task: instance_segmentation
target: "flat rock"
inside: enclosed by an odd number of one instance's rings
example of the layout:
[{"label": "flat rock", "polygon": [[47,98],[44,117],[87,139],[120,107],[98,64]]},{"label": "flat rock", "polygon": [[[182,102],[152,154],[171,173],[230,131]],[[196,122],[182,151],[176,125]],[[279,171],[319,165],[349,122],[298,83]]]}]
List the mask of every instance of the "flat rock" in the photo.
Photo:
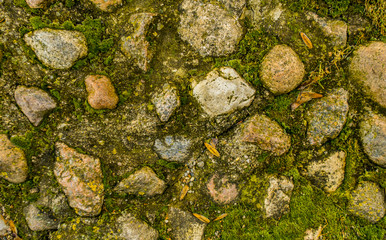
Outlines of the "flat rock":
[{"label": "flat rock", "polygon": [[163,180],[159,179],[152,169],[149,167],[143,167],[143,168],[135,172],[127,178],[121,181],[115,189],[117,191],[121,191],[130,194],[142,195],[150,197],[154,196],[158,194],[162,194],[166,188],[166,184]]},{"label": "flat rock", "polygon": [[121,5],[122,5],[122,0],[91,0],[96,6],[97,7],[101,10],[107,12],[111,12],[116,6]]},{"label": "flat rock", "polygon": [[326,96],[322,98],[315,101],[310,108],[309,112],[307,112],[306,118],[308,121],[307,139],[308,143],[312,146],[320,146],[328,140],[337,137],[343,128],[347,118],[347,114],[349,109],[348,100],[348,92],[341,88],[335,90],[331,92]]},{"label": "flat rock", "polygon": [[243,34],[243,30],[241,26],[235,18],[225,10],[218,5],[203,2],[194,0],[184,0],[180,7],[181,11],[180,18],[180,22],[178,30],[182,40],[186,41],[197,51],[203,56],[223,56],[231,53],[235,50],[236,46],[241,39]]},{"label": "flat rock", "polygon": [[42,231],[46,230],[57,229],[59,225],[59,221],[40,209],[34,204],[29,204],[28,206],[24,208],[24,213],[27,223],[29,227],[32,231]]},{"label": "flat rock", "polygon": [[285,45],[278,45],[269,51],[269,52],[264,58],[261,65],[261,70],[260,75],[263,83],[273,94],[277,95],[287,93],[291,91],[297,87],[302,81],[305,74],[305,70],[304,65],[297,54],[289,47]]},{"label": "flat rock", "polygon": [[343,150],[339,152],[335,152],[326,158],[318,159],[309,163],[304,172],[304,175],[310,178],[312,183],[323,189],[325,191],[329,193],[336,191],[337,189],[342,183],[344,179],[345,167],[345,162],[346,154]]},{"label": "flat rock", "polygon": [[103,193],[104,191],[104,187],[102,182],[103,178],[99,159],[80,153],[63,143],[58,142],[55,144],[56,150],[56,159],[54,171],[55,176],[58,182],[61,186],[68,199],[70,206],[75,209],[76,213],[81,216],[94,216],[100,213],[102,206],[104,197]]},{"label": "flat rock", "polygon": [[175,240],[201,240],[204,234],[204,231],[207,224],[204,223],[199,220],[190,213],[174,207],[170,207],[168,214],[173,236]]},{"label": "flat rock", "polygon": [[385,168],[386,168],[386,117],[381,115],[373,114],[371,116],[367,117],[368,118],[361,122],[360,127],[360,135],[363,147],[366,154],[367,154],[371,161]]},{"label": "flat rock", "polygon": [[290,203],[292,192],[294,185],[292,181],[286,177],[282,176],[278,178],[274,177],[269,177],[269,186],[267,190],[267,195],[264,200],[264,204],[265,216],[267,218],[273,217],[274,218],[279,218],[290,211]]},{"label": "flat rock", "polygon": [[369,45],[361,46],[354,52],[353,57],[351,63],[349,67],[350,77],[358,81],[364,88],[364,91],[376,102],[383,107],[386,108],[386,43],[382,42],[371,42]]},{"label": "flat rock", "polygon": [[22,112],[26,115],[29,120],[34,126],[38,126],[42,121],[47,114],[58,106],[55,101],[47,92],[35,87],[18,86],[15,91],[15,99]]},{"label": "flat rock", "polygon": [[349,204],[348,211],[357,216],[366,219],[371,222],[374,223],[378,221],[384,217],[385,213],[385,197],[384,190],[378,184],[369,181],[365,181],[358,184],[357,188],[352,192],[352,199]]},{"label": "flat rock", "polygon": [[162,122],[167,122],[176,109],[180,106],[180,100],[178,95],[178,91],[176,87],[170,85],[170,84],[167,83],[163,85],[162,90],[155,93],[152,97],[152,103],[155,105],[156,111],[159,117]]},{"label": "flat rock", "polygon": [[95,109],[114,109],[116,106],[119,100],[114,87],[111,82],[110,79],[105,76],[101,75],[88,75],[85,80],[86,89],[88,93],[88,104]]},{"label": "flat rock", "polygon": [[26,0],[26,2],[30,8],[43,8],[50,4],[51,3],[55,1],[53,0]]},{"label": "flat rock", "polygon": [[190,154],[190,149],[192,145],[192,144],[191,140],[183,136],[169,136],[171,135],[167,136],[163,139],[156,139],[154,145],[154,149],[158,156],[163,159],[170,161],[180,162],[184,162],[189,158]]},{"label": "flat rock", "polygon": [[213,70],[206,76],[204,80],[198,83],[193,89],[193,95],[197,100],[205,112],[211,117],[215,117],[222,114],[231,113],[239,109],[249,106],[254,99],[255,89],[250,86],[233,68],[227,67],[222,67],[222,68]]},{"label": "flat rock", "polygon": [[5,134],[0,134],[0,177],[1,177],[12,183],[20,183],[24,182],[27,178],[28,174],[28,169],[27,160],[23,151],[12,143]]},{"label": "flat rock", "polygon": [[30,46],[35,53],[40,61],[45,65],[52,68],[57,69],[67,69],[71,68],[76,61],[81,58],[86,56],[88,51],[86,37],[82,33],[77,31],[60,30],[45,28],[44,29],[36,30],[28,33],[24,35],[24,40],[28,46]]},{"label": "flat rock", "polygon": [[142,240],[157,240],[159,235],[157,231],[151,227],[146,223],[136,218],[131,216],[128,214],[124,214],[117,219],[115,224],[118,230],[118,236],[120,237],[119,239]]},{"label": "flat rock", "polygon": [[210,179],[207,184],[207,188],[209,192],[210,195],[215,202],[221,204],[228,204],[235,200],[238,197],[239,193],[237,186],[237,184],[230,182],[230,179],[226,176],[221,176],[217,174],[214,174]]}]

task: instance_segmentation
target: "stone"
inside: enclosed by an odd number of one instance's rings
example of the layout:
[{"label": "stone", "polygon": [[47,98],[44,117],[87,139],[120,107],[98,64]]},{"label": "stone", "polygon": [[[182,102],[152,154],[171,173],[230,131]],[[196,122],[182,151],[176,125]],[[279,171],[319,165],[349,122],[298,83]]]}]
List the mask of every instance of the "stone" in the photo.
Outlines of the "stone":
[{"label": "stone", "polygon": [[72,67],[77,60],[86,56],[88,51],[86,38],[82,33],[77,31],[61,30],[52,29],[46,28],[36,30],[28,33],[24,35],[24,40],[28,46],[30,46],[37,56],[40,61],[45,65],[52,68],[57,69],[68,69]]},{"label": "stone", "polygon": [[230,182],[227,176],[219,176],[218,174],[214,174],[210,179],[208,183],[207,184],[207,188],[209,192],[210,195],[215,202],[221,204],[228,204],[232,202],[238,197],[239,193],[236,184]]},{"label": "stone", "polygon": [[285,132],[278,123],[263,115],[256,114],[245,122],[241,137],[243,141],[257,144],[258,147],[264,150],[272,152],[275,156],[281,155],[287,152],[291,146],[291,138]]},{"label": "stone", "polygon": [[119,99],[116,93],[115,89],[110,80],[110,79],[105,76],[101,75],[88,75],[85,80],[86,89],[88,93],[88,104],[95,109],[114,109],[118,103]]},{"label": "stone", "polygon": [[328,193],[331,193],[337,190],[337,189],[342,183],[344,179],[345,167],[345,162],[346,154],[343,150],[332,154],[326,158],[318,159],[313,161],[307,165],[303,174],[311,179],[311,182]]},{"label": "stone", "polygon": [[322,234],[323,233],[321,233],[323,229],[321,225],[320,225],[318,229],[308,229],[305,231],[305,235],[303,239],[306,240],[321,240],[323,239]]},{"label": "stone", "polygon": [[150,25],[153,21],[156,14],[152,13],[138,13],[132,15],[129,20],[129,25],[132,27],[128,29],[129,34],[125,34],[125,36],[122,36],[120,42],[121,50],[127,57],[135,62],[135,63],[141,70],[146,71],[149,69],[149,65],[153,55],[152,51],[151,51],[149,42],[146,39],[146,35]]},{"label": "stone", "polygon": [[23,151],[12,143],[5,134],[0,134],[0,176],[10,182],[15,184],[24,182],[27,178],[28,174],[28,169],[27,160]]},{"label": "stone", "polygon": [[224,56],[233,52],[243,35],[243,30],[237,19],[230,14],[218,5],[203,2],[194,0],[184,0],[180,6],[181,11],[180,18],[180,23],[178,28],[178,32],[181,37],[181,39],[187,42],[202,56]]},{"label": "stone", "polygon": [[184,162],[189,158],[190,154],[190,149],[192,145],[192,144],[191,140],[183,136],[169,136],[171,135],[167,136],[163,139],[156,139],[154,145],[154,149],[158,156],[163,159],[170,161],[180,162]]},{"label": "stone", "polygon": [[47,213],[38,208],[35,204],[29,204],[28,206],[24,208],[24,213],[27,223],[29,227],[32,231],[42,231],[46,230],[57,229],[59,225],[59,221],[56,219],[52,217]]},{"label": "stone", "polygon": [[334,90],[324,97],[315,101],[310,108],[306,115],[306,119],[308,120],[307,141],[312,146],[320,146],[324,143],[329,139],[333,139],[338,136],[341,131],[346,123],[347,115],[349,109],[348,100],[348,92],[342,88]]},{"label": "stone", "polygon": [[149,167],[143,167],[143,168],[135,172],[131,175],[120,182],[115,189],[115,191],[121,191],[130,194],[143,195],[147,197],[151,197],[158,194],[162,194],[166,188],[166,184],[163,180],[159,179],[152,169]]},{"label": "stone", "polygon": [[122,0],[91,0],[96,6],[97,7],[101,10],[107,12],[111,12],[116,6],[121,5],[122,5]]},{"label": "stone", "polygon": [[276,177],[269,177],[269,186],[267,190],[267,195],[265,199],[264,198],[264,203],[265,217],[268,218],[272,217],[278,219],[283,215],[289,212],[290,208],[289,208],[292,192],[294,185],[292,181],[286,177],[282,176],[278,178]]},{"label": "stone", "polygon": [[117,219],[115,225],[117,226],[118,230],[119,239],[142,240],[157,240],[159,235],[157,231],[151,227],[146,223],[136,218],[131,216],[128,214],[124,214]]},{"label": "stone", "polygon": [[367,155],[371,161],[375,163],[384,168],[386,168],[386,117],[376,114],[372,114],[360,123],[360,136],[364,150]]},{"label": "stone", "polygon": [[55,1],[53,0],[26,0],[26,2],[30,8],[43,8],[50,4],[51,3]]},{"label": "stone", "polygon": [[11,230],[8,224],[8,221],[5,220],[1,214],[0,215],[0,237],[1,237],[5,236],[11,233]]},{"label": "stone", "polygon": [[15,99],[22,112],[26,115],[29,120],[34,126],[38,126],[42,121],[47,114],[58,106],[55,101],[47,92],[35,87],[18,86],[15,91]]},{"label": "stone", "polygon": [[199,103],[204,111],[206,113],[211,117],[234,112],[238,109],[241,109],[250,105],[254,99],[255,89],[250,86],[233,68],[227,67],[223,67],[212,71],[205,77],[205,79],[193,87],[193,95]]},{"label": "stone", "polygon": [[169,220],[171,227],[172,234],[175,240],[201,240],[203,237],[205,228],[207,224],[202,222],[195,217],[190,213],[174,207],[170,207],[168,212]]},{"label": "stone", "polygon": [[56,151],[56,160],[54,170],[55,177],[62,188],[68,199],[70,206],[75,209],[76,213],[81,216],[95,216],[100,213],[102,206],[104,197],[103,192],[104,192],[103,177],[101,169],[100,160],[97,158],[92,157],[85,154],[78,153],[76,150],[69,147],[65,144],[60,142],[55,143]]},{"label": "stone", "polygon": [[218,0],[219,3],[223,4],[226,10],[231,13],[237,18],[239,18],[242,14],[246,6],[246,0]]},{"label": "stone", "polygon": [[353,53],[353,57],[350,65],[349,66],[349,71],[351,78],[359,82],[364,88],[365,93],[369,95],[373,100],[386,109],[386,43],[377,41],[375,42],[371,42],[369,45],[361,46]]},{"label": "stone", "polygon": [[297,54],[289,47],[285,45],[277,45],[269,51],[262,61],[260,74],[261,80],[265,87],[267,87],[273,94],[278,95],[282,94],[287,93],[295,89],[302,81],[305,74],[305,70],[304,65]]},{"label": "stone", "polygon": [[385,196],[384,189],[380,188],[376,183],[368,181],[364,181],[359,183],[355,190],[352,193],[352,198],[348,206],[348,211],[357,216],[366,219],[371,222],[375,223],[384,217],[385,213]]},{"label": "stone", "polygon": [[176,109],[180,106],[180,101],[177,88],[166,83],[167,84],[164,84],[161,92],[156,92],[152,97],[152,103],[155,105],[156,111],[159,117],[162,122],[167,122]]}]

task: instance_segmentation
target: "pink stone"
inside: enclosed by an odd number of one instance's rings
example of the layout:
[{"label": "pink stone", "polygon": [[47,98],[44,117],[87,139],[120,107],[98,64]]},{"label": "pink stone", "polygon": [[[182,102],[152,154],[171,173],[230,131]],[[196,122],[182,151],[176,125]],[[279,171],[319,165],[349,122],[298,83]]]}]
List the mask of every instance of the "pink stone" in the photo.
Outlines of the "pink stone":
[{"label": "pink stone", "polygon": [[207,184],[207,187],[211,196],[215,202],[222,204],[227,204],[231,202],[236,199],[239,193],[237,189],[237,185],[233,183],[227,182],[229,181],[227,176],[222,177],[218,176],[220,175],[214,174]]},{"label": "pink stone", "polygon": [[49,4],[50,3],[54,1],[52,0],[26,0],[26,2],[30,8],[43,8]]},{"label": "pink stone", "polygon": [[119,100],[114,88],[109,78],[105,76],[101,75],[88,75],[85,81],[86,89],[89,94],[88,99],[89,104],[95,109],[114,109],[116,106]]}]

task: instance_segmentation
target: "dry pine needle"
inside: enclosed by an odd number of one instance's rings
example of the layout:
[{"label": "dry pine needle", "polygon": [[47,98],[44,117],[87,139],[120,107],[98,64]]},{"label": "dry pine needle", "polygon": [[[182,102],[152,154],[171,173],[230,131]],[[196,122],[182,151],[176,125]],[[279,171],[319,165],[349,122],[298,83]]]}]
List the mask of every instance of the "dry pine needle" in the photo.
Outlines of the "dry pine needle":
[{"label": "dry pine needle", "polygon": [[302,32],[300,34],[303,41],[306,45],[308,48],[312,49],[313,47],[311,40]]},{"label": "dry pine needle", "polygon": [[187,193],[189,189],[189,186],[187,185],[185,185],[182,190],[180,196],[180,200],[183,200]]},{"label": "dry pine needle", "polygon": [[194,216],[201,221],[205,223],[210,223],[210,220],[204,216],[196,213],[193,213]]},{"label": "dry pine needle", "polygon": [[217,151],[215,147],[205,142],[204,143],[206,147],[209,151],[210,152],[217,157],[220,157],[220,155],[218,151]]},{"label": "dry pine needle", "polygon": [[213,221],[218,221],[224,218],[229,214],[225,213],[221,215],[214,219]]}]

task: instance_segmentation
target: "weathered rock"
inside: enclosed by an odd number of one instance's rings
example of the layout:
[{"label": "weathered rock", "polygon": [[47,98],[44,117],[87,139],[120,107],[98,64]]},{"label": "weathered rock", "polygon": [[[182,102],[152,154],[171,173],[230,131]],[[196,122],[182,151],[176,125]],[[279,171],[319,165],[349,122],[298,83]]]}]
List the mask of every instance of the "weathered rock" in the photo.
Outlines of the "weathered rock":
[{"label": "weathered rock", "polygon": [[152,102],[155,106],[157,113],[159,117],[162,122],[167,122],[172,114],[174,113],[175,109],[179,107],[180,105],[180,101],[177,88],[168,84],[164,84],[161,92],[157,92],[153,95],[152,100]]},{"label": "weathered rock", "polygon": [[374,223],[378,221],[385,216],[385,198],[384,189],[380,188],[377,183],[365,181],[358,184],[357,188],[352,192],[352,199],[349,204],[348,209],[353,214],[362,218],[366,219],[371,222]]},{"label": "weathered rock", "polygon": [[315,101],[312,105],[306,117],[308,121],[307,141],[313,146],[320,146],[328,140],[337,137],[343,128],[346,122],[347,114],[349,109],[348,100],[348,92],[341,88],[330,92],[327,96]]},{"label": "weathered rock", "polygon": [[47,213],[38,208],[35,204],[31,204],[24,208],[24,213],[27,223],[29,227],[32,231],[42,231],[46,230],[57,229],[59,225],[59,221],[56,219],[52,217]]},{"label": "weathered rock", "polygon": [[118,229],[118,234],[120,238],[120,239],[141,240],[157,240],[159,235],[157,231],[144,222],[133,217],[128,214],[127,214],[120,216],[115,223]]},{"label": "weathered rock", "polygon": [[56,108],[57,105],[54,99],[46,92],[38,88],[34,87],[29,88],[24,86],[18,86],[15,92],[15,99],[22,112],[26,115],[29,120],[34,126],[38,126],[47,114],[51,111]]},{"label": "weathered rock", "polygon": [[26,2],[30,8],[42,8],[46,7],[46,6],[54,1],[55,0],[26,0]]},{"label": "weathered rock", "polygon": [[336,152],[330,155],[329,157],[321,159],[317,159],[316,161],[312,161],[306,168],[304,172],[304,175],[308,176],[314,184],[321,188],[325,191],[329,193],[334,192],[342,183],[344,179],[345,163],[346,153],[342,151]]},{"label": "weathered rock", "polygon": [[359,47],[359,49],[355,51],[353,56],[352,61],[349,67],[349,71],[352,78],[358,81],[364,87],[364,91],[376,102],[383,107],[386,108],[386,43],[382,42],[373,42],[368,45]]},{"label": "weathered rock", "polygon": [[17,147],[9,140],[5,134],[0,134],[0,177],[1,177],[12,183],[20,183],[24,182],[27,178],[28,174],[28,167],[26,158],[24,153],[21,149]]},{"label": "weathered rock", "polygon": [[287,93],[291,91],[297,87],[302,81],[305,74],[305,70],[304,65],[301,61],[298,55],[289,47],[285,45],[278,45],[269,51],[269,52],[264,58],[261,65],[261,70],[260,74],[263,84],[273,93],[277,95]]},{"label": "weathered rock", "polygon": [[114,109],[118,103],[119,99],[113,86],[109,78],[105,76],[101,75],[88,75],[85,80],[86,89],[88,93],[88,104],[95,109]]},{"label": "weathered rock", "polygon": [[115,189],[117,191],[121,191],[130,194],[143,195],[149,197],[154,196],[158,194],[162,194],[166,188],[166,184],[163,180],[159,179],[152,169],[148,167],[143,167],[143,168],[135,172],[127,178],[121,181]]},{"label": "weathered rock", "polygon": [[366,154],[367,154],[371,161],[385,168],[386,168],[386,117],[381,115],[373,114],[371,116],[367,117],[368,118],[361,122],[360,127],[360,135],[363,147]]},{"label": "weathered rock", "polygon": [[120,41],[121,47],[121,51],[129,58],[133,60],[138,67],[144,71],[147,71],[149,68],[149,64],[153,56],[149,46],[150,46],[149,42],[146,39],[146,34],[151,23],[156,15],[157,14],[151,13],[138,13],[132,15],[129,20],[129,23],[131,27],[131,31],[129,30],[129,34],[122,36]]},{"label": "weathered rock", "polygon": [[116,6],[121,5],[122,5],[122,0],[91,0],[100,10],[108,12],[111,12]]},{"label": "weathered rock", "polygon": [[156,139],[154,145],[154,149],[158,156],[163,159],[170,161],[183,162],[189,158],[190,154],[190,149],[192,144],[191,140],[185,137],[181,136],[167,136],[163,139]]},{"label": "weathered rock", "polygon": [[3,217],[4,216],[0,215],[0,237],[6,236],[7,235],[11,233],[11,230],[7,222]]},{"label": "weathered rock", "polygon": [[103,178],[99,159],[83,154],[77,152],[76,150],[69,147],[63,143],[58,142],[55,144],[57,157],[55,164],[54,173],[58,182],[61,186],[68,199],[70,206],[74,208],[77,214],[83,216],[94,216],[100,213],[102,206],[104,197],[103,193],[104,187],[102,182]]},{"label": "weathered rock", "polygon": [[32,49],[36,54],[39,60],[43,62],[43,64],[49,67],[56,69],[67,69],[73,66],[74,63],[79,59],[86,56],[88,51],[86,38],[82,33],[77,31],[59,30],[46,28],[30,32],[24,35],[24,40]]},{"label": "weathered rock", "polygon": [[258,147],[264,150],[272,152],[275,155],[281,155],[287,152],[291,145],[291,139],[285,132],[278,123],[277,123],[266,116],[257,114],[246,121],[243,128],[241,137],[243,141],[257,144]]},{"label": "weathered rock", "polygon": [[191,213],[183,211],[179,209],[174,207],[170,207],[168,215],[172,230],[172,233],[175,240],[201,240],[203,236],[206,224],[194,217]]},{"label": "weathered rock", "polygon": [[267,190],[267,195],[264,200],[264,204],[265,216],[267,218],[273,217],[274,218],[279,218],[283,215],[289,212],[289,206],[292,193],[294,186],[292,181],[286,177],[282,176],[280,178],[270,177],[269,182],[269,187]]},{"label": "weathered rock", "polygon": [[227,176],[219,176],[218,174],[214,174],[210,179],[208,183],[207,182],[207,187],[210,195],[214,201],[220,204],[228,204],[235,200],[238,197],[239,193],[237,187],[238,186],[234,183],[229,182],[229,180]]},{"label": "weathered rock", "polygon": [[203,56],[223,56],[232,53],[235,49],[236,46],[241,39],[243,34],[243,29],[236,19],[225,10],[220,7],[220,6],[209,3],[204,3],[200,1],[190,0],[184,0],[181,5],[180,23],[179,26],[178,31],[182,39],[190,44],[197,51]]},{"label": "weathered rock", "polygon": [[305,232],[304,240],[321,240],[323,239],[322,234],[323,233],[321,233],[323,229],[320,225],[318,229],[307,229]]},{"label": "weathered rock", "polygon": [[222,67],[222,68],[214,70],[207,75],[205,79],[197,84],[193,89],[193,95],[198,101],[205,112],[211,117],[215,117],[222,114],[231,113],[238,109],[240,109],[250,105],[254,98],[255,90],[233,69],[229,67]]},{"label": "weathered rock", "polygon": [[224,5],[225,8],[230,12],[237,18],[239,18],[243,11],[246,6],[246,0],[219,0],[217,1]]}]

